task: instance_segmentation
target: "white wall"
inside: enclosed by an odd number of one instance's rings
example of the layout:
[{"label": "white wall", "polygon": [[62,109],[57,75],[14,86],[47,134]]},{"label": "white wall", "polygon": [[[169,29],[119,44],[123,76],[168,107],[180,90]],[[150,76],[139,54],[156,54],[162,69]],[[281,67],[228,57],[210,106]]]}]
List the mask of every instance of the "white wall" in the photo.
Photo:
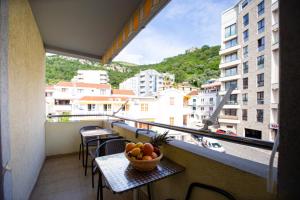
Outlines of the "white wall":
[{"label": "white wall", "polygon": [[41,37],[29,4],[26,0],[9,0],[9,60],[8,64],[9,82],[9,117],[11,141],[11,157],[12,179],[13,186],[12,191],[14,200],[28,199],[38,177],[41,168],[45,158],[45,129],[44,125],[45,119],[45,53]]}]

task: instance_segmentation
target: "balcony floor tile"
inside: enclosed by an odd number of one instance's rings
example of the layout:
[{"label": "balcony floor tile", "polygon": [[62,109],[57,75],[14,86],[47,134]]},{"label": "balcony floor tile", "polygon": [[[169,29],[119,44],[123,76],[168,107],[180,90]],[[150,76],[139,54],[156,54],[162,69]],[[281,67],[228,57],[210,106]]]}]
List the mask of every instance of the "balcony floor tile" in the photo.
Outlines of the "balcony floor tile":
[{"label": "balcony floor tile", "polygon": [[[91,182],[90,167],[88,170],[88,175],[84,177],[84,170],[81,164],[81,161],[78,160],[78,155],[69,155],[60,157],[46,159],[38,180],[36,185],[31,195],[31,200],[64,200],[68,199],[77,200],[96,199],[96,187],[93,189],[91,186]],[[132,199],[132,192],[128,192],[120,195],[115,195],[107,189],[104,189],[104,199],[111,200],[123,200]],[[95,183],[97,183],[97,176],[95,176]]]}]

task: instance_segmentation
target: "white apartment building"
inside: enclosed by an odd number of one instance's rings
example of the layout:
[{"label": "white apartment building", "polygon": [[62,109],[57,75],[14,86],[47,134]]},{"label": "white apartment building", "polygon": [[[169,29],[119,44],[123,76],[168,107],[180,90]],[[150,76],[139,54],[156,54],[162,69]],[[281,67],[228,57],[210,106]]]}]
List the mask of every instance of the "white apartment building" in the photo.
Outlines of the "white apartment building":
[{"label": "white apartment building", "polygon": [[51,113],[52,114],[61,114],[65,112],[69,112],[68,113],[72,112],[73,108],[73,101],[79,99],[84,96],[92,96],[107,95],[105,96],[111,95],[111,86],[108,84],[97,84],[77,82],[64,82],[62,81],[50,87],[47,87],[45,92],[46,98],[46,106],[47,114]]},{"label": "white apartment building", "polygon": [[133,91],[134,91],[134,92],[137,96],[139,93],[138,77],[139,76],[135,76],[130,78],[129,78],[124,81],[123,82],[119,84],[119,88],[122,89],[129,89]]},{"label": "white apartment building", "polygon": [[218,81],[214,80],[210,80],[205,84],[202,85],[200,91],[194,90],[186,95],[187,99],[187,101],[186,106],[187,106],[189,110],[188,121],[188,126],[191,127],[195,128],[203,126],[202,122],[203,120],[208,118],[212,115],[220,101],[219,94],[218,95],[220,88],[221,83]]},{"label": "white apartment building", "polygon": [[126,80],[121,83],[120,82],[119,88],[122,89],[126,89],[133,90],[137,95],[142,96],[153,96],[157,95],[160,90],[161,92],[161,88],[171,88],[168,86],[173,85],[173,84],[175,80],[175,76],[171,74],[167,73],[160,73],[155,70],[151,69],[147,70],[145,70]]},{"label": "white apartment building", "polygon": [[219,67],[221,71],[221,90],[220,95],[224,95],[227,89],[231,87],[237,88],[233,92],[227,104],[222,111],[219,117],[220,128],[229,129],[235,132],[240,136],[248,137],[266,140],[273,140],[278,128],[278,102],[279,89],[278,85],[279,55],[279,41],[278,12],[278,0],[241,0],[231,8],[225,11],[222,15],[221,48],[220,52],[221,58],[221,62]]},{"label": "white apartment building", "polygon": [[109,77],[107,71],[99,70],[79,70],[78,69],[77,74],[72,80],[72,82],[81,82],[85,83],[102,84],[107,84],[109,81]]}]

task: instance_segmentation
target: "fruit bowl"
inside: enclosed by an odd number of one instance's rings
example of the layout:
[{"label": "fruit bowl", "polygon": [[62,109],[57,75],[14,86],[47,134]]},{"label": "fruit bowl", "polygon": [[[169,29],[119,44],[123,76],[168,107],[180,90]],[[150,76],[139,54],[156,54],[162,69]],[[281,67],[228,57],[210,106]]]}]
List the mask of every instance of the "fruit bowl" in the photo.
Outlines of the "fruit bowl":
[{"label": "fruit bowl", "polygon": [[154,169],[158,164],[163,156],[163,155],[158,147],[154,147],[152,144],[148,143],[144,143],[144,144],[140,142],[136,143],[131,142],[126,145],[125,150],[125,155],[126,157],[134,168],[140,171],[149,171]]},{"label": "fruit bowl", "polygon": [[127,159],[128,159],[130,163],[133,167],[134,168],[139,171],[150,171],[156,168],[160,161],[163,156],[162,152],[157,158],[150,160],[139,160],[133,159],[133,158],[128,156],[128,153],[125,152],[125,155]]}]

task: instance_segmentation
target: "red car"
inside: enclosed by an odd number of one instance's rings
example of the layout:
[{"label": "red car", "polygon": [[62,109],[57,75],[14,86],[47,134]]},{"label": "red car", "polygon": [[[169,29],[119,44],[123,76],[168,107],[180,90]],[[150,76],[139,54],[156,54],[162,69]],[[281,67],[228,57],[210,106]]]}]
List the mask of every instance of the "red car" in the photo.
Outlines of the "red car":
[{"label": "red car", "polygon": [[218,129],[217,128],[216,133],[221,134],[226,134],[227,131],[226,131],[222,129]]}]

